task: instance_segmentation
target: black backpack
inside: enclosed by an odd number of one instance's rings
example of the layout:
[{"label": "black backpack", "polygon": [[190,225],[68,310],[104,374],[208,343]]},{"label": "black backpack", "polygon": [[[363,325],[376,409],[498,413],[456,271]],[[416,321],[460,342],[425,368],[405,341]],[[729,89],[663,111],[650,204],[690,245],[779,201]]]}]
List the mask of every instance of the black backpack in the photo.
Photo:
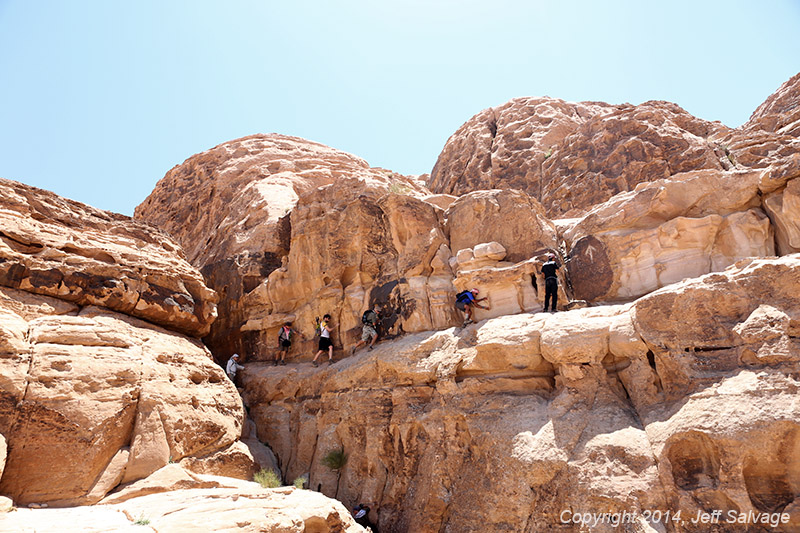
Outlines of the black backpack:
[{"label": "black backpack", "polygon": [[374,327],[377,317],[375,313],[371,310],[367,310],[362,314],[361,321],[363,324],[372,326]]},{"label": "black backpack", "polygon": [[290,329],[288,332],[284,330],[284,327],[281,327],[280,330],[279,335],[278,337],[279,341],[290,341],[291,331]]}]

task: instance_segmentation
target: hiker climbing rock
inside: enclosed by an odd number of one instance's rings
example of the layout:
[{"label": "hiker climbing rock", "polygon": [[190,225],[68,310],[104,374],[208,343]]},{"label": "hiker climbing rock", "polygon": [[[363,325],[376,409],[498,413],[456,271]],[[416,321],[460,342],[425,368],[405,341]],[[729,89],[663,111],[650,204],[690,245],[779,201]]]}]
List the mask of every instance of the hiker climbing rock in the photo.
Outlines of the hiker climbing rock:
[{"label": "hiker climbing rock", "polygon": [[381,308],[379,304],[375,303],[372,309],[369,309],[363,313],[361,319],[363,326],[361,339],[351,350],[351,355],[353,355],[359,347],[369,342],[368,350],[372,350],[375,343],[378,337],[378,324]]},{"label": "hiker climbing rock", "polygon": [[557,312],[558,285],[557,270],[561,267],[556,261],[556,256],[550,252],[547,256],[547,262],[544,263],[541,268],[541,272],[545,279],[545,287],[544,310],[546,313],[552,297],[551,312]]},{"label": "hiker climbing rock", "polygon": [[317,358],[326,351],[328,352],[328,364],[332,364],[333,356],[333,346],[330,334],[329,324],[331,319],[330,314],[325,314],[322,321],[318,323],[319,338],[318,351],[312,361],[313,366],[318,366]]},{"label": "hiker climbing rock", "polygon": [[476,307],[487,310],[491,307],[482,305],[478,303],[487,300],[487,298],[476,298],[479,294],[479,289],[475,288],[476,289],[466,290],[461,292],[456,295],[456,308],[466,316],[462,327],[466,327],[469,323],[474,323],[472,307]]},{"label": "hiker climbing rock", "polygon": [[237,386],[238,386],[236,379],[237,371],[244,369],[244,366],[238,363],[240,357],[238,353],[234,353],[229,359],[226,366],[226,372],[231,381]]},{"label": "hiker climbing rock", "polygon": [[278,337],[278,345],[279,351],[272,363],[277,366],[278,364],[285,365],[286,363],[285,358],[292,344],[292,335],[298,335],[302,338],[306,338],[304,336],[292,328],[292,322],[286,322],[280,329]]}]

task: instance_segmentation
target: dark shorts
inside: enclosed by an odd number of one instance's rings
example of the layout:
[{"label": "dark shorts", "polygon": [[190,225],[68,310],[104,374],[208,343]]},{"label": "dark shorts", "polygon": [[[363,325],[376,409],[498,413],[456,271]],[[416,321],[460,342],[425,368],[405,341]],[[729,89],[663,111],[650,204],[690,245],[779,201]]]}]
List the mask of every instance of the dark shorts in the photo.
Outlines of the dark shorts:
[{"label": "dark shorts", "polygon": [[318,349],[322,351],[327,351],[329,347],[333,346],[332,345],[332,340],[328,337],[320,337],[318,346],[319,348]]},{"label": "dark shorts", "polygon": [[457,301],[455,305],[458,310],[462,312],[464,312],[466,309],[466,302]]},{"label": "dark shorts", "polygon": [[280,340],[280,345],[282,349],[288,349],[291,345],[291,341],[289,340]]}]

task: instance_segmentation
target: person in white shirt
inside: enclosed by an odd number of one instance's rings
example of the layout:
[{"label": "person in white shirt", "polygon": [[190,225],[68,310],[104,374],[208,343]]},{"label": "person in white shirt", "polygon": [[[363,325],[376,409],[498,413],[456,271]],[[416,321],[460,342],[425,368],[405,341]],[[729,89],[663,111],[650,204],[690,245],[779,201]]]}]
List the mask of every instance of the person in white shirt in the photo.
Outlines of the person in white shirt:
[{"label": "person in white shirt", "polygon": [[226,368],[226,372],[231,381],[236,385],[237,384],[236,379],[237,371],[243,369],[244,369],[244,365],[238,364],[239,357],[240,357],[238,353],[234,353],[230,358],[227,363]]}]

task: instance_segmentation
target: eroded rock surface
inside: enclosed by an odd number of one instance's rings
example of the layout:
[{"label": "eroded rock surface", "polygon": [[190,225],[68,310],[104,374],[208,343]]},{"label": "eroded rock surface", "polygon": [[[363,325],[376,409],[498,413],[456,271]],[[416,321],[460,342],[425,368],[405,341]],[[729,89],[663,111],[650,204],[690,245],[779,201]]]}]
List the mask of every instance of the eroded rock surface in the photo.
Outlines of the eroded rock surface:
[{"label": "eroded rock surface", "polygon": [[[0,180],[0,418],[0,434],[3,442],[0,493],[22,504],[72,505],[97,502],[117,485],[142,479],[172,461],[224,457],[242,434],[243,408],[236,390],[197,337],[206,333],[216,314],[217,295],[205,285],[199,272],[189,265],[178,245],[163,232],[125,217],[101,211],[16,182]],[[247,447],[236,452],[241,477],[250,476],[254,461]],[[205,469],[215,473],[223,472],[224,460],[216,460]]]},{"label": "eroded rock surface", "polygon": [[548,98],[521,98],[482,112],[468,121],[448,139],[428,182],[431,190],[438,193],[463,194],[480,189],[509,188],[520,189],[540,201],[551,218],[575,216],[621,192],[632,190],[639,183],[651,181],[691,170],[726,168],[720,160],[719,147],[709,139],[729,130],[719,123],[710,123],[694,117],[675,104],[653,101],[634,106],[628,104],[616,106],[594,102],[570,103]]},{"label": "eroded rock surface", "polygon": [[9,340],[0,350],[0,364],[3,378],[0,382],[0,432],[8,441],[8,456],[0,485],[0,492],[19,503],[44,502],[62,505],[96,502],[118,484],[143,478],[170,462],[187,457],[201,457],[232,445],[241,435],[243,412],[237,392],[202,343],[123,315],[91,306],[80,311],[26,318],[3,308],[0,336]]},{"label": "eroded rock surface", "polygon": [[80,306],[97,305],[194,336],[205,336],[216,316],[217,295],[206,286],[200,273],[186,262],[178,244],[162,232],[124,216],[100,210],[59,197],[53,193],[0,178],[0,285],[71,302]]},{"label": "eroded rock surface", "polygon": [[223,294],[219,317],[206,341],[221,361],[234,352],[245,352],[255,349],[262,340],[258,335],[241,334],[240,327],[249,318],[238,301],[266,279],[269,274],[281,265],[281,258],[288,254],[292,229],[289,214],[301,196],[345,178],[363,181],[402,194],[413,193],[428,194],[427,190],[414,180],[386,170],[370,167],[363,159],[308,140],[276,134],[250,136],[225,143],[192,157],[169,171],[153,192],[135,211],[134,218],[148,222],[168,232],[183,246],[190,262],[202,271],[209,285]]},{"label": "eroded rock surface", "polygon": [[[254,364],[247,372],[246,398],[262,439],[271,445],[287,478],[310,472],[310,485],[347,503],[366,502],[378,511],[381,531],[548,530],[559,526],[562,509],[592,513],[672,508],[692,517],[701,509],[770,512],[795,506],[799,407],[791,398],[798,389],[799,348],[793,338],[794,319],[800,311],[800,255],[782,258],[749,260],[723,271],[664,288],[630,304],[587,308],[553,314],[522,314],[489,319],[466,329],[412,334],[321,370],[304,364],[287,370]],[[321,457],[342,446],[349,458],[340,475],[322,465]],[[766,446],[776,454],[761,453]],[[800,519],[793,511],[792,524]]]},{"label": "eroded rock surface", "polygon": [[35,509],[19,508],[7,513],[0,511],[0,528],[4,531],[62,532],[66,530],[81,531],[141,531],[146,528],[164,532],[242,531],[247,532],[277,531],[288,533],[353,533],[366,531],[355,523],[349,512],[341,504],[316,492],[291,488],[265,489],[254,483],[229,478],[159,471],[152,478],[147,486],[142,485],[122,499],[109,498],[103,505],[55,509]]}]

